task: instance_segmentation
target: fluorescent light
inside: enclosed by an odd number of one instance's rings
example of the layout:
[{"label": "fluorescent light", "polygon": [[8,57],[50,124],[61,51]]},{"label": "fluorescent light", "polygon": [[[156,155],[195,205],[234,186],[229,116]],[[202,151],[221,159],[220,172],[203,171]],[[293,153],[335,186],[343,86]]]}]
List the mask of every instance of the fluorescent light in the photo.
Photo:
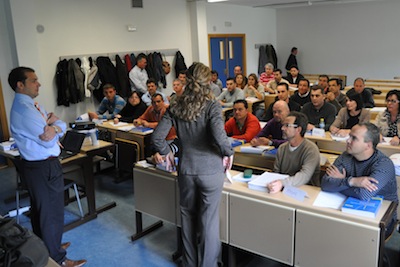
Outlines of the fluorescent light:
[{"label": "fluorescent light", "polygon": [[229,0],[207,0],[207,2],[211,3],[218,2],[224,2]]}]

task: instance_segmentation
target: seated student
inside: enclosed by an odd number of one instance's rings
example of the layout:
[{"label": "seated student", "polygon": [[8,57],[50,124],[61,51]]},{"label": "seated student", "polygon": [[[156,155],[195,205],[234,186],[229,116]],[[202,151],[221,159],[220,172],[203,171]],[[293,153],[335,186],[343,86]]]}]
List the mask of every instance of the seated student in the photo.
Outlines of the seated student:
[{"label": "seated student", "polygon": [[300,79],[298,85],[298,90],[294,92],[294,93],[290,98],[294,101],[298,103],[302,108],[306,103],[311,102],[310,91],[310,84],[309,80],[305,79]]},{"label": "seated student", "polygon": [[233,107],[233,117],[228,120],[225,124],[225,130],[228,136],[236,139],[244,140],[249,143],[254,137],[261,129],[260,124],[257,118],[252,114],[248,112],[247,107],[248,109],[248,104],[246,100],[241,99],[235,101]]},{"label": "seated student", "polygon": [[270,193],[276,193],[281,191],[286,186],[300,186],[311,182],[312,185],[320,186],[319,176],[320,168],[319,164],[320,160],[320,155],[319,150],[315,143],[303,137],[307,128],[307,119],[305,115],[299,112],[290,112],[283,122],[282,125],[283,137],[288,140],[278,148],[274,165],[274,172],[289,175],[287,179],[273,181],[267,185]]},{"label": "seated student", "polygon": [[233,107],[234,100],[235,101],[241,99],[245,99],[243,90],[239,88],[236,87],[236,84],[234,78],[230,77],[228,78],[227,79],[226,84],[227,88],[216,98],[220,103],[223,107]]},{"label": "seated student", "polygon": [[[118,95],[116,94],[116,90],[114,86],[110,84],[105,84],[103,87],[103,93],[105,97],[102,100],[96,112],[88,112],[89,117],[91,120],[94,119],[113,119],[115,115],[119,113],[122,110],[126,103],[124,99]],[[103,114],[107,112],[108,110],[108,114]]]},{"label": "seated student", "polygon": [[287,103],[282,100],[277,100],[273,105],[273,119],[269,120],[262,130],[250,142],[252,146],[268,145],[278,147],[283,143],[288,140],[283,139],[282,123],[288,115],[290,111]]},{"label": "seated student", "polygon": [[242,74],[237,74],[235,77],[235,82],[238,88],[242,89],[246,86],[247,82],[247,81],[246,77]]},{"label": "seated student", "polygon": [[221,92],[223,88],[223,84],[222,81],[218,78],[219,76],[218,72],[216,70],[212,70],[211,73],[211,80],[212,84],[218,85],[217,86],[220,88]]},{"label": "seated student", "polygon": [[147,91],[146,93],[142,95],[142,101],[148,106],[150,106],[152,103],[152,96],[157,93],[161,95],[165,104],[168,105],[169,105],[169,101],[166,96],[162,93],[161,92],[157,92],[157,86],[156,82],[153,78],[149,78],[146,83],[147,87]]},{"label": "seated student", "polygon": [[285,78],[289,83],[290,86],[293,87],[297,88],[298,86],[298,84],[301,79],[304,79],[304,76],[298,72],[300,71],[296,65],[294,65],[290,67],[290,71],[288,76],[285,77]]},{"label": "seated student", "polygon": [[289,84],[290,83],[286,80],[282,78],[282,71],[279,69],[275,69],[273,73],[274,73],[274,79],[267,83],[267,84],[264,89],[265,89],[265,92],[273,94],[277,92],[277,87],[279,83],[285,83]]},{"label": "seated student", "polygon": [[181,70],[178,75],[178,78],[182,83],[184,87],[186,84],[186,70]]},{"label": "seated student", "polygon": [[330,127],[330,132],[335,135],[344,137],[350,133],[350,129],[355,125],[360,123],[369,122],[370,118],[370,113],[368,109],[363,108],[363,103],[360,94],[353,92],[348,91],[346,94],[346,107],[341,108],[335,120]]},{"label": "seated student", "polygon": [[173,81],[173,91],[174,91],[168,98],[168,100],[171,100],[173,97],[182,95],[182,94],[184,90],[184,85],[180,79],[178,78]]},{"label": "seated student", "polygon": [[347,102],[346,97],[340,90],[342,89],[342,80],[337,78],[333,78],[328,81],[329,87],[328,91],[326,95],[326,100],[335,106],[338,112],[342,107],[345,107]]},{"label": "seated student", "polygon": [[[292,100],[289,94],[289,87],[287,83],[279,83],[277,87],[277,91],[278,97],[277,95],[277,100],[282,100],[286,102],[288,104],[290,111],[300,111],[301,109],[300,105],[296,102]],[[264,121],[268,121],[273,118],[273,115],[272,110],[273,104],[270,104],[266,112],[264,117],[261,119]]]},{"label": "seated student", "polygon": [[303,113],[307,116],[309,122],[307,127],[307,131],[311,131],[316,127],[318,128],[322,118],[325,124],[325,131],[328,131],[331,125],[335,119],[336,113],[336,108],[332,104],[325,102],[325,96],[323,93],[323,88],[318,85],[312,87],[311,92],[311,102],[304,105],[301,111]]},{"label": "seated student", "polygon": [[[346,152],[339,156],[331,166],[327,168],[326,173],[322,178],[321,187],[322,191],[335,192],[339,192],[347,196],[355,197],[365,201],[377,195],[382,195],[384,199],[398,203],[397,186],[395,174],[395,169],[392,161],[380,151],[376,147],[380,139],[379,129],[371,123],[363,123],[354,126],[351,130],[350,135],[350,139],[348,139]],[[395,212],[385,232],[385,237],[388,237],[392,232],[396,224],[397,217],[397,213]]]},{"label": "seated student", "polygon": [[142,102],[138,92],[134,91],[131,91],[129,95],[128,101],[124,108],[117,114],[114,117],[114,122],[115,124],[119,122],[119,121],[132,123],[134,119],[136,119],[144,113],[147,108],[146,104],[143,101]]},{"label": "seated student", "polygon": [[323,88],[323,93],[326,94],[328,92],[329,88],[329,76],[325,74],[321,74],[323,75],[319,75],[318,79],[318,83],[317,84],[321,87]]},{"label": "seated student", "polygon": [[[134,125],[137,126],[142,126],[155,129],[166,111],[167,107],[164,102],[163,99],[162,95],[158,93],[155,93],[152,97],[152,105],[148,107],[144,113],[137,119],[133,121]],[[176,137],[176,132],[174,128],[172,127],[169,132],[166,138],[166,140],[174,140]]]},{"label": "seated student", "polygon": [[362,100],[363,98],[364,107],[367,108],[371,108],[375,106],[375,104],[372,93],[370,90],[365,88],[364,78],[359,77],[355,79],[353,85],[354,87],[348,91],[354,91],[357,93],[361,94]]},{"label": "seated student", "polygon": [[386,106],[387,106],[386,110],[379,113],[376,119],[376,124],[380,130],[381,134],[385,137],[392,137],[390,144],[395,146],[399,145],[400,141],[399,137],[400,135],[400,91],[395,89],[388,92],[386,96]]},{"label": "seated student", "polygon": [[264,87],[260,84],[258,83],[257,76],[255,73],[251,73],[248,77],[247,81],[248,81],[246,86],[245,86],[243,90],[245,95],[245,98],[249,97],[253,97],[263,101],[260,103],[255,103],[253,106],[253,114],[255,114],[257,118],[261,118],[263,115],[265,110],[264,95]]},{"label": "seated student", "polygon": [[271,63],[267,63],[264,68],[265,68],[265,72],[261,73],[259,80],[259,83],[265,88],[270,81],[274,80],[274,72],[273,74],[274,69],[274,65]]}]

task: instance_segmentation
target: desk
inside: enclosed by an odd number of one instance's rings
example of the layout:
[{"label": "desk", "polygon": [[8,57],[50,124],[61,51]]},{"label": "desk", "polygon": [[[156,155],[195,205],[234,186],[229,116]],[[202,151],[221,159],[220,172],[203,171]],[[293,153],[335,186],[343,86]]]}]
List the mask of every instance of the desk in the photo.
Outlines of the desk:
[{"label": "desk", "polygon": [[[321,152],[323,152],[331,154],[340,154],[346,151],[346,142],[344,141],[336,141],[332,139],[330,132],[326,132],[326,136],[324,137],[323,137],[308,135],[306,133],[305,137],[310,140],[314,142],[319,148]],[[378,144],[377,148],[385,154],[385,155],[389,157],[391,155],[396,153],[400,153],[400,146],[394,146],[383,144]]]},{"label": "desk", "polygon": [[[76,169],[75,166],[79,166],[79,170],[82,170],[83,177],[83,181],[78,179],[75,177],[69,177],[70,179],[75,181],[85,187],[85,192],[87,200],[88,209],[88,213],[84,217],[79,219],[64,226],[64,231],[67,231],[96,218],[97,214],[116,206],[115,201],[100,208],[96,208],[95,193],[95,187],[94,182],[92,158],[96,154],[93,154],[97,152],[102,149],[106,149],[114,145],[111,143],[105,142],[98,145],[99,146],[94,146],[87,144],[82,146],[82,151],[86,153],[80,153],[76,155],[62,160],[61,163],[64,172],[68,172],[69,169]],[[1,154],[11,159],[17,159],[19,158],[3,152]]]},{"label": "desk", "polygon": [[[372,219],[344,213],[340,211],[327,208],[314,207],[313,203],[320,192],[320,188],[306,185],[299,188],[307,192],[308,197],[302,202],[293,199],[281,193],[271,195],[266,193],[248,189],[245,183],[235,182],[231,184],[224,183],[222,198],[220,205],[220,218],[221,240],[231,247],[236,247],[291,265],[312,267],[317,266],[381,266],[384,246],[384,230],[395,209],[395,204],[385,200],[376,218]],[[179,196],[168,190],[164,191],[166,181],[172,188],[176,186],[176,177],[169,173],[139,166],[134,169],[135,179],[142,182],[135,182],[135,191],[146,192],[150,199],[142,198],[135,198],[135,204],[138,208],[138,212],[145,213],[177,222],[178,203]],[[157,193],[158,201],[144,203],[154,197],[150,192]],[[149,178],[153,179],[152,186],[148,188],[146,182]],[[229,262],[227,266],[233,266],[235,262]],[[170,214],[161,215],[157,212],[165,212]],[[167,197],[169,203],[164,203]],[[163,207],[156,207],[162,203]]]}]

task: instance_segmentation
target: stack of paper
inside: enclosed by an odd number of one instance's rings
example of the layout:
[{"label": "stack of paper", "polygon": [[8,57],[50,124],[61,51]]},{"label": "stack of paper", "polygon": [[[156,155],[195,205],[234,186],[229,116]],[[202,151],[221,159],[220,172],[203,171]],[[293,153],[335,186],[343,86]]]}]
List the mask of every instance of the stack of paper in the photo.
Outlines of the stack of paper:
[{"label": "stack of paper", "polygon": [[15,141],[7,141],[0,143],[0,150],[2,151],[6,151],[11,150],[17,148]]},{"label": "stack of paper", "polygon": [[262,191],[264,192],[268,192],[267,185],[272,182],[272,181],[285,179],[289,177],[289,175],[276,173],[268,172],[264,172],[264,173],[255,179],[254,179],[248,183],[248,188],[254,190]]},{"label": "stack of paper", "polygon": [[131,129],[132,132],[145,133],[151,133],[155,130],[152,128],[140,126],[136,127],[135,127]]},{"label": "stack of paper", "polygon": [[240,152],[246,153],[257,154],[262,154],[270,150],[274,149],[274,147],[272,146],[254,146],[256,147],[250,146],[243,146],[240,148]]},{"label": "stack of paper", "polygon": [[378,212],[383,200],[383,197],[379,196],[375,197],[373,197],[369,200],[366,201],[351,197],[348,197],[341,209],[342,211],[343,212],[370,218],[375,218]]}]

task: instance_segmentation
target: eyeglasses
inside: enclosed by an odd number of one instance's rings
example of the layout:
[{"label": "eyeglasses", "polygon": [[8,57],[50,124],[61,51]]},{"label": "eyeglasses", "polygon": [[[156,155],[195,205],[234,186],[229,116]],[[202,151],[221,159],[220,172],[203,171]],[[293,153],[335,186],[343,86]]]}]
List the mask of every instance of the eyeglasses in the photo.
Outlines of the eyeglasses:
[{"label": "eyeglasses", "polygon": [[283,126],[281,127],[287,127],[285,128],[291,127],[296,128],[299,126],[297,124],[285,123],[281,125]]},{"label": "eyeglasses", "polygon": [[399,100],[389,99],[388,100],[387,98],[386,103],[395,104],[400,102]]}]

